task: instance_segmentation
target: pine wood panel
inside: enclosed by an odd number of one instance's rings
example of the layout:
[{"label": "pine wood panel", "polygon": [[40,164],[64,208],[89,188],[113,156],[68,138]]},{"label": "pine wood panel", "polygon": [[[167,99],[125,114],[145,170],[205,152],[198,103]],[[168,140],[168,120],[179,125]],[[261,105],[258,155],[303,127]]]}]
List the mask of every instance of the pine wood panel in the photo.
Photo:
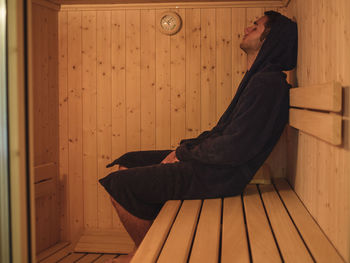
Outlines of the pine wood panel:
[{"label": "pine wood panel", "polygon": [[70,254],[61,260],[59,261],[63,263],[68,263],[75,262],[79,260],[85,256],[87,254],[81,253],[74,253]]},{"label": "pine wood panel", "polygon": [[[287,152],[291,152],[288,165],[288,177],[296,192],[315,219],[346,261],[350,261],[350,253],[349,249],[350,243],[350,212],[349,203],[350,199],[349,162],[350,158],[349,137],[349,94],[350,78],[348,72],[350,66],[348,49],[349,43],[350,20],[347,15],[350,11],[350,6],[348,1],[341,0],[337,1],[304,1],[296,0],[291,2],[288,8],[288,14],[295,17],[299,25],[299,39],[297,75],[297,85],[305,87],[320,83],[339,81],[342,85],[343,99],[342,103],[343,109],[342,113],[343,143],[339,146],[333,146],[305,133],[293,129],[289,131]],[[293,151],[297,147],[297,152]]]},{"label": "pine wood panel", "polygon": [[95,260],[99,258],[100,256],[101,258],[101,254],[86,254],[85,256],[81,258],[77,261],[75,262],[84,263],[88,263],[95,262]]},{"label": "pine wood panel", "polygon": [[[171,144],[170,146],[172,149],[177,147],[181,139],[185,138],[186,132],[185,128],[186,124],[186,107],[185,97],[186,91],[186,64],[185,57],[186,45],[185,38],[186,30],[184,29],[178,33],[172,36],[170,45],[171,47],[170,52],[171,56],[170,58],[171,92],[171,113],[170,117],[171,121],[170,125],[171,127]],[[186,17],[184,9],[171,10],[176,11],[182,18],[182,23],[186,24]]]},{"label": "pine wood panel", "polygon": [[140,30],[141,38],[141,74],[140,78],[141,86],[141,149],[145,150],[150,149],[154,149],[156,144],[155,143],[156,136],[155,135],[156,113],[155,108],[156,96],[156,61],[155,63],[156,41],[155,35],[157,30],[154,23],[155,19],[155,10],[141,10],[141,26]]},{"label": "pine wood panel", "polygon": [[[97,87],[97,159],[98,179],[103,177],[110,171],[105,167],[111,160],[112,149],[111,144],[112,140],[111,105],[111,97],[112,93],[111,78],[111,11],[103,11],[97,13],[97,67],[96,71]],[[110,199],[109,196],[102,187],[98,187],[98,193],[97,197],[98,201],[98,227],[103,229],[108,228],[112,228],[113,223],[112,222],[113,217]]]},{"label": "pine wood panel", "polygon": [[140,10],[127,10],[125,24],[126,22],[126,81],[127,85],[126,94],[126,131],[128,135],[126,139],[127,146],[127,151],[134,151],[140,149],[141,134],[140,131],[140,117],[141,113],[140,104],[141,99],[140,96],[141,92],[140,91],[141,86],[140,79]]},{"label": "pine wood panel", "polygon": [[232,10],[225,8],[217,8],[216,11],[216,29],[216,45],[217,43],[216,52],[217,56],[216,60],[217,76],[216,80],[217,98],[217,102],[216,119],[220,118],[230,103],[232,99],[232,49],[237,50],[238,46],[232,48]]},{"label": "pine wood panel", "polygon": [[298,130],[303,131],[316,137],[321,139],[334,145],[340,145],[342,138],[341,128],[342,124],[342,116],[330,113],[323,113],[312,111],[296,109],[290,109],[289,114],[289,124],[293,127],[297,128]]},{"label": "pine wood panel", "polygon": [[[163,34],[156,28],[156,53],[155,57],[156,61],[156,104],[155,102],[156,110],[156,149],[166,149],[170,148],[170,134],[171,130],[170,123],[171,114],[170,109],[171,104],[170,83],[170,40],[170,36]],[[156,10],[156,18],[155,22],[160,19],[161,14],[165,11],[162,10]],[[156,27],[158,27],[157,23]]]},{"label": "pine wood panel", "polygon": [[216,74],[216,34],[215,30],[216,26],[216,14],[215,9],[202,9],[201,12],[201,131],[204,131],[210,129],[215,125],[217,118],[216,110],[217,106]]},{"label": "pine wood panel", "polygon": [[[60,185],[62,197],[62,210],[71,209],[61,214],[61,222],[72,222],[72,236],[76,238],[82,225],[87,229],[123,229],[106,193],[97,181],[113,170],[104,168],[106,164],[128,151],[137,150],[174,149],[182,138],[195,137],[202,131],[214,126],[227,105],[231,100],[244,73],[246,65],[245,56],[239,48],[244,26],[248,23],[246,13],[251,17],[262,14],[263,9],[259,8],[253,12],[243,8],[197,9],[177,9],[183,19],[183,26],[180,32],[173,36],[166,36],[158,31],[158,19],[164,9],[122,9],[110,11],[61,11],[59,27],[60,62],[59,66],[60,106]],[[278,176],[283,176],[285,171],[282,150],[284,146],[283,143],[270,161]],[[61,235],[69,236],[70,228],[64,228]],[[68,179],[71,189],[67,189]],[[77,200],[80,206],[72,203]]]},{"label": "pine wood panel", "polygon": [[188,255],[196,227],[197,221],[202,203],[201,200],[184,200],[180,210],[168,236],[167,241],[162,250],[157,262],[164,262],[168,263],[175,262],[187,262]]},{"label": "pine wood panel", "polygon": [[316,262],[342,262],[343,260],[328,240],[325,235],[306,209],[300,202],[298,197],[294,191],[290,191],[291,189],[290,185],[283,179],[275,179],[274,182],[279,194],[287,208],[288,212],[293,219],[293,221],[298,229],[299,232],[303,239],[308,245],[308,247]]},{"label": "pine wood panel", "polygon": [[248,243],[246,231],[246,226],[244,220],[244,211],[242,205],[242,200],[241,196],[236,196],[234,197],[224,198],[223,211],[222,238],[221,262],[226,263],[230,263],[234,257],[238,262],[250,262]]},{"label": "pine wood panel", "polygon": [[97,99],[96,95],[97,91],[96,74],[96,40],[96,12],[91,11],[82,12],[82,73],[83,75],[82,80],[83,92],[82,97],[83,109],[83,162],[84,184],[84,206],[84,226],[88,228],[98,227],[98,216],[96,212],[98,206],[97,189],[97,176],[98,172],[97,159],[97,114],[96,110],[97,104]]},{"label": "pine wood panel", "polygon": [[38,182],[57,177],[57,171],[58,171],[56,163],[48,163],[43,165],[37,166],[34,168],[35,178],[35,183],[39,183]]},{"label": "pine wood panel", "polygon": [[233,8],[232,11],[232,94],[235,94],[240,82],[246,71],[247,64],[245,52],[239,48],[238,48],[242,39],[244,35],[244,31],[241,29],[247,27],[246,14],[246,8]]},{"label": "pine wood panel", "polygon": [[[112,106],[112,120],[112,157],[111,162],[114,157],[122,155],[126,150],[126,108],[126,81],[125,79],[126,65],[125,48],[126,50],[125,39],[125,13],[124,9],[119,11],[113,11],[111,17],[112,28],[111,31],[111,60],[112,70],[111,74],[112,96],[111,100]],[[115,211],[113,211],[112,225],[116,228],[122,228],[121,223]]]},{"label": "pine wood panel", "polygon": [[68,246],[64,248],[53,254],[41,261],[39,262],[42,263],[54,263],[59,261],[66,256],[72,251],[70,246]]},{"label": "pine wood panel", "polygon": [[49,53],[48,40],[49,36],[48,27],[48,11],[44,8],[33,4],[33,23],[35,30],[33,30],[33,68],[34,66],[33,75],[33,83],[35,84],[34,95],[34,137],[34,166],[44,164],[51,161],[48,154],[50,150],[49,143],[49,114],[48,116],[49,108],[49,96],[48,61]]},{"label": "pine wood panel", "polygon": [[60,240],[69,240],[70,238],[69,220],[68,197],[68,172],[69,174],[68,162],[69,158],[68,153],[68,116],[69,112],[68,105],[68,43],[67,39],[68,33],[68,16],[67,12],[59,12],[58,18],[59,22],[58,32],[59,36],[59,58],[58,62],[59,66],[59,76],[58,80],[59,90],[59,178],[59,206],[60,214],[59,218],[60,222]]},{"label": "pine wood panel", "polygon": [[69,242],[60,242],[53,246],[52,246],[48,249],[47,249],[41,253],[37,254],[36,261],[39,262],[47,258],[56,253],[62,249],[67,248],[69,246]]},{"label": "pine wood panel", "polygon": [[294,88],[290,89],[290,106],[303,108],[323,110],[325,111],[340,112],[342,107],[342,90],[341,83],[337,82],[331,82],[323,84],[313,85],[309,87],[302,87]]},{"label": "pine wood panel", "polygon": [[203,201],[200,218],[197,224],[196,235],[194,239],[190,257],[188,262],[208,262],[217,262],[219,257],[220,236],[221,228],[221,213],[222,199],[208,199]]},{"label": "pine wood panel", "polygon": [[131,0],[127,1],[119,0],[106,0],[98,2],[95,0],[84,0],[82,3],[82,0],[51,0],[57,3],[61,3],[61,10],[90,10],[94,9],[101,10],[122,9],[126,8],[131,9],[136,9],[143,8],[141,9],[156,8],[191,8],[218,8],[223,7],[227,8],[238,7],[264,7],[268,6],[275,7],[281,7],[287,4],[288,0],[275,0],[245,1],[234,0],[214,1],[207,0],[203,1],[186,1],[188,0],[182,1],[175,0],[167,1],[163,1],[159,0],[151,1]]},{"label": "pine wood panel", "polygon": [[273,185],[269,185],[260,185],[259,188],[270,223],[272,228],[279,247],[283,258],[287,262],[294,262],[298,261],[303,262],[314,262],[308,251],[303,241],[300,237],[298,232],[290,218],[283,204],[275,190]]},{"label": "pine wood panel", "polygon": [[96,260],[96,261],[93,262],[97,263],[103,263],[108,260],[112,259],[116,257],[116,255],[104,254],[106,255],[104,255]]},{"label": "pine wood panel", "polygon": [[68,12],[68,32],[67,36],[68,46],[68,73],[67,83],[68,85],[68,105],[69,113],[67,122],[68,128],[68,152],[69,156],[68,163],[69,174],[68,179],[68,189],[70,202],[69,209],[70,230],[73,238],[77,238],[81,232],[83,227],[83,217],[84,213],[83,208],[83,202],[82,198],[83,194],[83,177],[82,170],[83,166],[82,135],[82,115],[83,111],[82,104],[82,66],[81,49],[82,44],[81,33],[81,12]]},{"label": "pine wood panel", "polygon": [[33,67],[33,133],[34,143],[33,147],[34,157],[33,163],[34,169],[35,196],[36,248],[37,254],[59,241],[59,214],[57,194],[58,158],[58,106],[59,102],[58,75],[58,56],[57,52],[58,48],[58,12],[42,5],[32,4],[32,23],[33,59],[32,63]]},{"label": "pine wood panel", "polygon": [[125,254],[129,253],[134,250],[135,244],[129,236],[127,232],[123,229],[115,229],[109,228],[111,229],[104,229],[86,230],[75,245],[74,250],[76,252],[84,252],[107,253],[121,253]]},{"label": "pine wood panel", "polygon": [[262,201],[261,199],[256,185],[248,185],[245,190],[243,195],[247,226],[248,234],[252,257],[253,261],[260,262],[268,261],[269,262],[281,262],[281,260],[278,249],[276,244],[268,221],[266,217]]},{"label": "pine wood panel", "polygon": [[168,235],[178,211],[181,204],[181,200],[174,200],[166,202],[162,208],[159,214],[152,225],[146,236],[139,247],[132,260],[132,263],[148,263],[155,262],[157,259],[165,241]]},{"label": "pine wood panel", "polygon": [[201,94],[201,61],[200,57],[201,45],[201,14],[199,9],[186,9],[186,22],[185,26],[186,34],[186,81],[185,86],[186,84],[186,138],[190,138],[194,137],[199,134],[201,127],[201,120],[200,116],[201,112],[201,102],[200,98]]}]

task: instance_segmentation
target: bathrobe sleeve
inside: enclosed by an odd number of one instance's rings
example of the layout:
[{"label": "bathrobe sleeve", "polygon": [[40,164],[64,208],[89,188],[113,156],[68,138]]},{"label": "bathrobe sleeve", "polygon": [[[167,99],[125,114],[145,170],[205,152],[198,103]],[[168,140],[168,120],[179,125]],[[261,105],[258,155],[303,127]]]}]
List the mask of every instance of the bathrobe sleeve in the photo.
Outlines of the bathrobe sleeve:
[{"label": "bathrobe sleeve", "polygon": [[[279,114],[288,114],[288,105],[282,105],[288,103],[288,87],[285,82],[281,77],[279,73],[256,74],[250,81],[240,98],[238,103],[230,116],[230,121],[221,133],[213,133],[213,135],[202,140],[199,144],[192,146],[188,144],[181,144],[176,150],[176,156],[181,161],[197,161],[208,164],[213,164],[240,165],[248,161],[261,151],[273,133]],[[287,112],[282,113],[279,111],[287,109]]]}]

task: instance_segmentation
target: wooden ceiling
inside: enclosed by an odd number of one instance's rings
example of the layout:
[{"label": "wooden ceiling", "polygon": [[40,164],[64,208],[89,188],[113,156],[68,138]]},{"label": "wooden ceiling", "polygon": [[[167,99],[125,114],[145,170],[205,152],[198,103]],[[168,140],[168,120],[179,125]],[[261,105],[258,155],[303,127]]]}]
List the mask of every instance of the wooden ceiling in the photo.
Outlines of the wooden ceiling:
[{"label": "wooden ceiling", "polygon": [[105,5],[121,6],[125,7],[130,6],[157,7],[173,7],[171,6],[178,7],[221,7],[219,6],[226,7],[232,6],[239,7],[262,7],[269,6],[282,7],[287,5],[290,0],[200,0],[135,0],[31,0],[34,2],[38,2],[57,5],[59,7],[77,6],[96,5],[100,6]]}]

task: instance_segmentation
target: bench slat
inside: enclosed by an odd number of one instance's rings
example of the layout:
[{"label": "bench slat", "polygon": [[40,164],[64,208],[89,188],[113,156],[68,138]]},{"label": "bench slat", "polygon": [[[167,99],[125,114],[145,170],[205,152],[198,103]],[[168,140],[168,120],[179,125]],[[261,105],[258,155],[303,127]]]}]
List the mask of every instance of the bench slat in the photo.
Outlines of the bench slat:
[{"label": "bench slat", "polygon": [[167,263],[177,262],[175,263],[187,262],[188,254],[191,246],[194,233],[196,226],[199,213],[201,205],[201,200],[185,200],[182,205],[165,244],[157,262],[162,263],[162,262]]},{"label": "bench slat", "polygon": [[232,197],[224,198],[223,213],[222,247],[221,262],[224,263],[231,263],[235,258],[235,262],[248,263],[250,262],[248,244],[245,227],[243,209],[242,205],[241,196]]},{"label": "bench slat", "polygon": [[266,216],[260,197],[257,186],[252,185],[248,185],[245,190],[244,195],[244,201],[245,211],[247,223],[248,234],[251,250],[253,262],[282,262],[268,222]]},{"label": "bench slat", "polygon": [[317,262],[344,262],[344,261],[333,246],[309,213],[295,193],[285,179],[274,179],[274,183],[294,222],[308,247],[316,261]]},{"label": "bench slat", "polygon": [[204,200],[196,233],[193,246],[190,257],[190,263],[196,262],[201,263],[218,262],[219,256],[220,231],[221,217],[221,199],[208,199]]},{"label": "bench slat", "polygon": [[262,197],[269,219],[282,255],[283,259],[287,262],[313,262],[312,258],[310,255],[294,225],[290,218],[273,186],[274,185],[260,185],[260,189]]},{"label": "bench slat", "polygon": [[151,263],[155,262],[161,250],[173,223],[176,215],[180,206],[181,202],[180,200],[172,200],[165,203],[161,210],[159,214],[153,223],[147,234],[137,250],[131,262],[134,263]]},{"label": "bench slat", "polygon": [[332,82],[328,83],[316,85],[306,87],[302,87],[294,88],[290,89],[290,106],[294,106],[296,107],[314,109],[330,111],[337,112],[341,112],[342,102],[342,88],[340,82]]},{"label": "bench slat", "polygon": [[342,140],[341,136],[342,122],[342,117],[339,115],[328,113],[323,113],[312,111],[296,109],[289,109],[289,124],[295,128],[310,134],[319,138],[334,145],[340,145]]}]

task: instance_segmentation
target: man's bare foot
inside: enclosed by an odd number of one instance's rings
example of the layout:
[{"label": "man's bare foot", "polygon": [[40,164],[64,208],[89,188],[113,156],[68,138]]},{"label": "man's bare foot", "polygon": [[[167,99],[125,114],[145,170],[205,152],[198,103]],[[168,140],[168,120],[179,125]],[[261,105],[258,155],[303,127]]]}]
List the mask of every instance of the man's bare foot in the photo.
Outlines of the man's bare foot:
[{"label": "man's bare foot", "polygon": [[121,255],[116,258],[112,259],[110,259],[104,262],[105,263],[129,263],[134,255],[135,254],[135,250],[134,252],[132,252],[126,255]]}]

